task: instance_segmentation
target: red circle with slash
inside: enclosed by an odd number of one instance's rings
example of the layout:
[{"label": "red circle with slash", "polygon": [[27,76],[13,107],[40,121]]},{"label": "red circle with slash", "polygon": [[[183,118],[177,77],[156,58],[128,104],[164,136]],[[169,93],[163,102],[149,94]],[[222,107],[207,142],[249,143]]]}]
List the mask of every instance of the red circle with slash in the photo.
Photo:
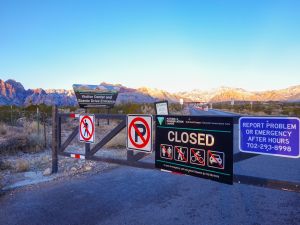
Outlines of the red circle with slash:
[{"label": "red circle with slash", "polygon": [[[131,143],[137,148],[142,148],[146,146],[149,142],[150,138],[150,128],[146,120],[140,117],[136,117],[138,118],[133,119],[130,124],[128,130],[129,138]],[[140,122],[145,126],[146,130],[146,138],[144,138],[144,137],[141,133],[136,126],[135,122]],[[142,141],[142,143],[140,144],[136,143],[133,139],[131,135],[131,131],[132,127],[138,135]]]},{"label": "red circle with slash", "polygon": [[[80,134],[82,138],[86,141],[89,141],[92,137],[94,133],[94,123],[92,121],[91,117],[86,115],[83,117],[82,118],[80,124]],[[82,125],[85,126],[84,123],[84,119],[88,119],[90,121],[92,129],[91,132],[87,129],[86,128],[88,135],[88,136],[86,139],[85,137],[82,133]]]}]

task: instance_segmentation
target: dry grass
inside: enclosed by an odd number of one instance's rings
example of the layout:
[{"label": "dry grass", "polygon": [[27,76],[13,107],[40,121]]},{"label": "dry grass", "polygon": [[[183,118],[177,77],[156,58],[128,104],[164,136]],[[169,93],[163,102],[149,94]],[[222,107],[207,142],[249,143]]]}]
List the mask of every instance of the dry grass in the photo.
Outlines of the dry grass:
[{"label": "dry grass", "polygon": [[29,170],[30,165],[28,161],[29,160],[22,159],[18,159],[14,161],[14,165],[12,165],[14,171],[19,172],[24,172]]},{"label": "dry grass", "polygon": [[30,122],[26,121],[25,123],[24,121],[24,130],[29,134],[38,133],[38,132],[42,133],[44,129],[44,127],[40,122],[39,126],[38,123],[36,121]]},{"label": "dry grass", "polygon": [[22,159],[12,159],[14,160],[1,161],[0,164],[0,169],[3,170],[12,170],[16,172],[25,172],[29,170],[30,166],[30,164],[28,160]]},{"label": "dry grass", "polygon": [[6,135],[7,133],[7,126],[5,124],[1,123],[0,124],[0,135]]},{"label": "dry grass", "polygon": [[126,147],[126,138],[127,138],[126,134],[126,130],[124,129],[119,133],[103,147],[108,148],[122,148]]},{"label": "dry grass", "polygon": [[[24,121],[24,125],[22,128],[18,127],[14,127],[8,126],[4,124],[0,124],[0,134],[3,136],[0,143],[0,153],[4,153],[13,154],[19,151],[26,152],[38,152],[44,149],[45,142],[43,132],[43,127],[40,123],[40,132],[38,132],[38,126],[37,122]],[[48,142],[51,138],[47,138]],[[1,133],[5,133],[5,136]]]}]

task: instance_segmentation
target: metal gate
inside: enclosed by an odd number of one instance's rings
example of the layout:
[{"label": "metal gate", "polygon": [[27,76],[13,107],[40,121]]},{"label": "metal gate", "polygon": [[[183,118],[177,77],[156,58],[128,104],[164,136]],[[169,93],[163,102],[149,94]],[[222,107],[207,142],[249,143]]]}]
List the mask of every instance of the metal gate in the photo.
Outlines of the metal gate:
[{"label": "metal gate", "polygon": [[[155,169],[155,164],[152,162],[140,161],[146,156],[150,154],[141,152],[135,153],[131,150],[127,150],[127,155],[126,159],[119,159],[96,156],[95,154],[107,143],[126,127],[126,115],[114,114],[94,114],[96,119],[116,119],[122,121],[116,126],[91,148],[91,143],[85,143],[85,153],[81,154],[66,152],[65,151],[67,147],[78,134],[79,130],[79,126],[76,126],[66,140],[62,144],[61,134],[62,136],[62,121],[67,118],[77,118],[76,114],[72,113],[58,113],[58,109],[54,106],[52,110],[52,172],[55,173],[58,171],[58,155],[69,157],[74,156],[72,157],[90,160],[99,161],[135,167],[150,169]],[[233,179],[234,183],[243,184],[286,191],[296,192],[300,193],[300,183],[287,181],[263,178],[238,174],[234,174]],[[233,154],[233,162],[237,163],[260,155],[240,152]],[[237,124],[238,117],[233,119]]]}]

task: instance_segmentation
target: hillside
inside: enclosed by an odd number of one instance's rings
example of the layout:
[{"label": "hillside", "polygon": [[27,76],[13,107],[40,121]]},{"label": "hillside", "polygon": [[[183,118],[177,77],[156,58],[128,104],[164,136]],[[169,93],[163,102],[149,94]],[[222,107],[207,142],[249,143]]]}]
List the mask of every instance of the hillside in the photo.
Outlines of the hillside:
[{"label": "hillside", "polygon": [[[178,102],[180,98],[183,98],[185,102],[190,101],[218,102],[234,100],[239,101],[283,101],[296,102],[300,101],[300,85],[294,86],[279,90],[272,90],[260,92],[250,92],[240,88],[236,88],[222,87],[217,89],[213,89],[209,91],[195,90],[187,92],[170,93],[166,91],[144,87],[136,89],[126,87],[120,84],[114,85],[113,84],[101,83],[101,85],[109,89],[115,86],[117,86],[120,90],[117,100],[117,104],[132,102],[137,103],[152,103],[161,100],[167,100],[171,102]],[[73,90],[57,89],[52,89],[44,90],[40,88],[26,90],[21,83],[11,79],[4,81],[0,79],[0,105],[11,105],[24,106],[42,104],[51,105],[55,104],[61,106],[77,106],[77,101],[75,96]]]}]

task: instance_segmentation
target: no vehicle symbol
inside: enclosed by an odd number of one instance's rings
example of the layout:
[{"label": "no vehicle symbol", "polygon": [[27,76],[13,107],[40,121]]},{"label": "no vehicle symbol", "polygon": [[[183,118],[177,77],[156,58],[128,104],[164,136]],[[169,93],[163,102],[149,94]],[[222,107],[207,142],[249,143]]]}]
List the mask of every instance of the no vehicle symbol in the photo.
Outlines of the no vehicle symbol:
[{"label": "no vehicle symbol", "polygon": [[94,115],[80,115],[79,124],[79,140],[82,142],[94,143],[94,138],[95,128],[94,124],[95,118],[94,120]]},{"label": "no vehicle symbol", "polygon": [[147,152],[151,152],[152,150],[152,116],[146,115],[128,115],[127,118],[127,148],[129,149]]}]

